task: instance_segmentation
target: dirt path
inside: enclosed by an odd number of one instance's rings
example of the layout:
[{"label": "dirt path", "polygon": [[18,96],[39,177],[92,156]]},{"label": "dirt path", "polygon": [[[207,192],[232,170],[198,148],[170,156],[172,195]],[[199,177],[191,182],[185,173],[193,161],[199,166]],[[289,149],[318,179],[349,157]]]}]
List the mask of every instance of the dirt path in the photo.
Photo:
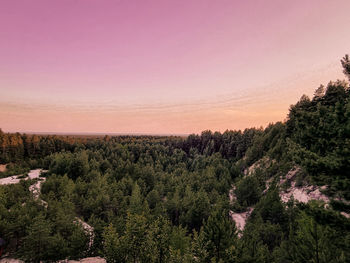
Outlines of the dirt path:
[{"label": "dirt path", "polygon": [[[28,174],[28,176],[24,178],[19,178],[23,176],[21,175],[15,175],[0,179],[0,185],[14,184],[19,183],[21,179],[25,180],[39,178],[41,173],[44,170],[40,169],[34,169],[36,170],[31,170]],[[44,177],[43,179],[45,179]]]}]

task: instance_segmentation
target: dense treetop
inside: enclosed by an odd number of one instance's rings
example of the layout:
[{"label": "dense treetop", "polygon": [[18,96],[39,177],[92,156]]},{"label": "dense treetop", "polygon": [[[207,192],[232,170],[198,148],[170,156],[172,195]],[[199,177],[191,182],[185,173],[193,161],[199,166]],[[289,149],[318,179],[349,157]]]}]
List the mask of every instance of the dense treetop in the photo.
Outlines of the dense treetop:
[{"label": "dense treetop", "polygon": [[[47,168],[39,199],[35,199],[28,189],[34,180],[23,180],[18,184],[0,186],[0,236],[8,242],[5,250],[29,262],[50,261],[67,258],[79,258],[92,255],[101,255],[110,262],[344,262],[350,257],[350,221],[339,213],[350,212],[350,91],[347,81],[337,81],[317,88],[313,97],[302,96],[296,104],[291,106],[286,122],[271,124],[265,128],[218,132],[205,131],[198,135],[192,134],[187,137],[165,136],[65,136],[14,134],[0,132],[0,163],[8,163],[7,171],[0,173],[0,177],[27,172],[31,168]],[[327,185],[326,192],[332,200],[328,209],[320,201],[303,204],[290,200],[287,204],[280,201],[278,185],[274,183],[294,166],[301,167],[300,183]],[[254,207],[244,230],[240,234],[228,211],[241,212]],[[248,177],[242,171],[260,160],[269,160],[270,165],[256,169]],[[93,245],[89,245],[90,238],[79,223],[82,219],[94,228]],[[345,75],[350,76],[349,59],[346,55],[342,61]],[[230,189],[236,197],[233,203],[228,202]],[[271,182],[270,188],[266,189],[266,180]]]}]

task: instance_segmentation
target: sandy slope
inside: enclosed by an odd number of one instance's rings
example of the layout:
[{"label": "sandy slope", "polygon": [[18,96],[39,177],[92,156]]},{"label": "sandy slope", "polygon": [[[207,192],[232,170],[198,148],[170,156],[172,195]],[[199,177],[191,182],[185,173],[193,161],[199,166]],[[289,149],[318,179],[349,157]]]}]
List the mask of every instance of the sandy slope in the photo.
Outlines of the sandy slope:
[{"label": "sandy slope", "polygon": [[[298,167],[295,167],[289,171],[283,178],[281,177],[278,185],[280,186],[289,180],[291,186],[279,193],[281,200],[285,203],[289,201],[293,197],[297,202],[307,203],[312,200],[316,200],[324,202],[327,205],[330,201],[329,197],[323,194],[321,190],[325,190],[327,186],[320,187],[311,185],[296,187],[296,175],[302,170]],[[246,212],[239,213],[235,213],[232,211],[230,211],[230,216],[236,224],[237,229],[243,231],[247,220],[252,212],[254,208],[249,207]],[[245,175],[249,176],[254,173],[254,170],[262,166],[271,162],[267,159],[261,159],[245,170]],[[235,186],[233,185],[229,193],[230,202],[234,202],[236,198],[234,194]],[[272,178],[266,182],[266,188],[263,193],[264,194],[266,193],[271,183]],[[350,218],[350,214],[343,212],[340,213],[345,217]]]},{"label": "sandy slope", "polygon": [[232,211],[229,212],[232,220],[234,221],[238,230],[243,231],[247,220],[250,215],[254,209],[255,208],[247,208],[249,209],[245,212],[239,213],[235,213]]}]

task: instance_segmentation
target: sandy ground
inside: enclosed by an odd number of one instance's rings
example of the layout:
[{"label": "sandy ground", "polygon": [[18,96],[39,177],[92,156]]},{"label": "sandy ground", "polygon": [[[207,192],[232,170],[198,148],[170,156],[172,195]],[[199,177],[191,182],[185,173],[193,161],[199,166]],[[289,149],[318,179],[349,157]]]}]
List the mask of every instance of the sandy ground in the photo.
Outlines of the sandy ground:
[{"label": "sandy ground", "polygon": [[41,199],[39,199],[40,194],[41,190],[41,187],[42,183],[47,179],[45,178],[40,178],[37,182],[29,187],[30,193],[31,191],[35,200],[39,200],[40,204],[46,208],[48,207],[48,203],[45,201]]},{"label": "sandy ground", "polygon": [[[85,258],[77,261],[75,260],[63,260],[57,262],[59,263],[106,263],[106,260],[100,257],[88,257],[90,258]],[[8,258],[4,258],[0,260],[0,263],[24,263],[24,261],[18,259]]]},{"label": "sandy ground", "polygon": [[42,183],[44,182],[46,178],[42,178],[42,179],[38,181],[34,184],[29,187],[29,189],[32,193],[35,199],[38,199],[40,195],[41,187]]},{"label": "sandy ground", "polygon": [[0,263],[24,263],[24,261],[18,259],[8,258],[4,258],[0,260]]},{"label": "sandy ground", "polygon": [[[235,223],[237,228],[237,230],[243,231],[247,220],[253,210],[253,208],[247,208],[249,209],[245,212],[240,213],[236,213],[232,211],[229,211],[229,214],[231,218]],[[236,199],[236,197],[234,193],[235,187],[233,184],[232,187],[230,191],[229,192],[229,199],[232,204]],[[239,236],[241,235],[239,232]]]},{"label": "sandy ground", "polygon": [[282,201],[284,202],[288,202],[291,197],[293,196],[295,200],[304,203],[306,203],[312,200],[317,200],[322,201],[326,203],[329,203],[329,198],[325,195],[321,193],[320,188],[319,188],[315,186],[311,186],[295,187],[295,182],[291,182],[291,187],[289,188],[285,191],[280,192],[280,196]]},{"label": "sandy ground", "polygon": [[78,261],[74,260],[66,260],[60,261],[57,263],[81,263],[79,262],[84,263],[106,263],[106,260],[100,257],[88,257],[90,258],[85,258]]},{"label": "sandy ground", "polygon": [[296,176],[296,174],[300,172],[302,170],[298,167],[295,167],[289,171],[288,172],[285,176],[284,178],[280,178],[279,185],[285,184],[284,183],[288,180],[290,180]]},{"label": "sandy ground", "polygon": [[6,170],[6,168],[7,164],[0,164],[0,172],[5,172]]},{"label": "sandy ground", "polygon": [[232,187],[229,192],[229,199],[232,204],[236,199],[236,197],[234,193],[234,192],[236,188],[233,184]]},{"label": "sandy ground", "polygon": [[19,181],[22,179],[18,179],[18,175],[14,175],[16,176],[12,176],[0,179],[0,185],[14,184],[19,183]]},{"label": "sandy ground", "polygon": [[[295,185],[296,183],[295,178],[296,174],[300,171],[300,168],[296,167],[289,171],[285,177],[286,178],[280,178],[279,186],[280,184],[280,186],[286,182],[287,180],[291,181],[291,186],[287,189],[285,191],[281,191],[280,194],[281,200],[284,202],[288,202],[291,197],[293,196],[295,200],[301,202],[306,203],[312,200],[317,200],[322,201],[326,203],[329,203],[329,198],[321,192],[322,187],[313,186],[313,185],[297,187]],[[325,189],[325,187],[322,188]]]},{"label": "sandy ground", "polygon": [[94,239],[94,228],[88,224],[77,217],[76,218],[75,224],[76,223],[80,224],[83,229],[86,235],[87,234],[89,237],[89,250],[92,247]]},{"label": "sandy ground", "polygon": [[[279,185],[280,186],[289,180],[291,184],[289,188],[284,191],[280,191],[280,197],[283,202],[288,202],[293,195],[294,200],[304,203],[308,203],[309,201],[314,200],[323,201],[326,205],[331,201],[327,196],[323,194],[321,190],[326,190],[327,186],[320,187],[312,185],[296,187],[296,174],[302,170],[298,167],[294,167],[285,176],[280,178]],[[252,212],[254,208],[250,208],[245,212],[239,213],[235,213],[232,211],[230,211],[230,217],[235,221],[237,229],[243,231],[247,220]],[[255,163],[245,171],[245,175],[248,176],[255,172],[253,171],[258,168],[263,164],[268,163],[268,160],[262,160]],[[229,192],[229,196],[230,202],[234,202],[236,200],[236,196],[234,194],[235,187],[234,184]],[[266,182],[266,188],[263,193],[264,194],[268,189],[271,183],[273,178],[272,178]],[[350,214],[343,212],[340,213],[346,218],[350,218]]]},{"label": "sandy ground", "polygon": [[[22,179],[19,178],[17,178],[21,176],[22,175],[15,175],[0,179],[0,185],[13,184],[20,183],[18,182]],[[25,180],[39,178],[40,175],[43,170],[41,169],[34,169],[36,170],[32,170],[28,173],[28,177],[24,178],[23,179]]]},{"label": "sandy ground", "polygon": [[350,218],[350,214],[349,214],[345,212],[341,212],[340,214],[347,218]]},{"label": "sandy ground", "polygon": [[238,230],[243,231],[247,220],[250,215],[254,209],[252,208],[247,208],[249,209],[245,212],[239,213],[235,213],[232,211],[229,212],[232,219],[235,223]]},{"label": "sandy ground", "polygon": [[272,161],[269,157],[265,157],[257,161],[249,167],[244,170],[244,175],[248,176],[252,175],[255,171],[256,169],[261,168],[267,168],[271,166],[271,165],[277,161],[273,160]]},{"label": "sandy ground", "polygon": [[[28,177],[24,178],[24,180],[33,179],[39,179],[36,183],[32,184],[29,188],[30,192],[32,192],[34,199],[39,200],[43,206],[47,207],[47,202],[43,200],[39,199],[41,188],[42,183],[45,182],[46,178],[40,178],[40,176],[41,172],[45,172],[45,170],[39,169],[34,169],[36,170],[32,170],[28,173]],[[85,232],[89,237],[89,249],[92,245],[94,240],[94,231],[93,227],[88,224],[80,219],[76,217],[76,222],[78,222],[84,230]],[[6,178],[0,179],[0,184],[4,185],[7,184],[13,184],[18,183],[22,179],[17,178],[21,176],[22,175],[15,175]]]},{"label": "sandy ground", "polygon": [[29,179],[32,179],[39,178],[42,171],[43,172],[45,171],[41,169],[34,169],[36,170],[31,170],[28,174]]}]

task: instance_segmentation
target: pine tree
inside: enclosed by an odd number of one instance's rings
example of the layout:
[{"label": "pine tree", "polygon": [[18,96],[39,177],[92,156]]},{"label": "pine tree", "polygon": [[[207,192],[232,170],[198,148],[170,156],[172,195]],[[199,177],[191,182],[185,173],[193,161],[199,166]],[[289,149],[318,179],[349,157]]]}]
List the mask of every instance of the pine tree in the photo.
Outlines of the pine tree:
[{"label": "pine tree", "polygon": [[350,81],[350,59],[348,54],[346,54],[341,61],[341,63],[343,67],[343,71],[344,73],[349,79]]},{"label": "pine tree", "polygon": [[341,250],[337,247],[337,243],[334,242],[337,237],[336,233],[327,226],[323,226],[317,223],[313,218],[309,216],[304,213],[302,213],[298,221],[299,224],[294,244],[295,248],[294,250],[295,252],[293,260],[297,263],[302,262],[324,263],[328,263],[345,262],[344,256]]},{"label": "pine tree", "polygon": [[40,214],[33,220],[31,225],[30,225],[27,230],[28,235],[24,238],[23,247],[20,251],[21,257],[27,261],[36,262],[47,259],[48,251],[50,247],[52,241],[51,232],[52,232],[50,223],[46,220],[44,216]]},{"label": "pine tree", "polygon": [[215,260],[215,262],[220,262],[220,260],[227,260],[227,251],[236,245],[237,236],[235,224],[229,219],[227,211],[219,209],[217,209],[210,215],[207,221],[204,225],[203,229],[204,235],[204,239],[207,243],[207,249],[209,254],[209,258]]}]

